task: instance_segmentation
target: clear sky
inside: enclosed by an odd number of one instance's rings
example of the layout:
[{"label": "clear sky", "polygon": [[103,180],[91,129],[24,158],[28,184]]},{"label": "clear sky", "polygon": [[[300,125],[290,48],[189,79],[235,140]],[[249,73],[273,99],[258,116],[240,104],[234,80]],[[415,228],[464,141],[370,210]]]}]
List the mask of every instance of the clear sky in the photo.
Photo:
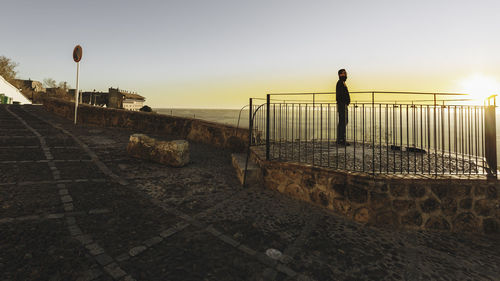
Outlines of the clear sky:
[{"label": "clear sky", "polygon": [[83,58],[81,64],[81,88],[85,90],[106,90],[111,86],[138,92],[147,98],[146,104],[155,107],[193,107],[236,108],[245,105],[250,97],[262,97],[269,92],[334,91],[338,68],[346,68],[349,76],[348,83],[350,90],[459,91],[477,88],[478,83],[490,90],[500,90],[500,0],[484,1],[412,1],[368,1],[224,0],[135,1],[119,0],[80,1],[66,0],[0,0],[1,14],[0,18],[1,32],[0,54],[8,57],[19,63],[19,77],[41,81],[49,77],[75,85],[76,66],[72,59],[72,48],[79,43],[83,48]]}]

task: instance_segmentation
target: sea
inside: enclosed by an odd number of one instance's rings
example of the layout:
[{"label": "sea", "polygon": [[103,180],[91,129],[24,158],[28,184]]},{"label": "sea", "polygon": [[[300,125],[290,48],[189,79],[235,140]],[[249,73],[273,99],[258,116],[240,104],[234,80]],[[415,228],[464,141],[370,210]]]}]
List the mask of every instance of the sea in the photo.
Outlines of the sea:
[{"label": "sea", "polygon": [[229,125],[238,126],[238,124],[240,128],[248,128],[249,118],[249,113],[248,109],[202,109],[176,108],[154,108],[153,110],[160,114],[177,116],[182,117],[187,117],[205,120]]}]

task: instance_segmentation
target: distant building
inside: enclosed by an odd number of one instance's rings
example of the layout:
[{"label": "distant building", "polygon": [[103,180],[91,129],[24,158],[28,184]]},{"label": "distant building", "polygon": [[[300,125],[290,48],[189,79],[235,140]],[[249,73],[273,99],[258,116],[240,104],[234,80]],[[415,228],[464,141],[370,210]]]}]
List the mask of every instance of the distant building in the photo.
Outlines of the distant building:
[{"label": "distant building", "polygon": [[[107,106],[108,102],[108,93],[106,92],[98,92],[94,90],[93,92],[81,92],[81,97],[82,103],[88,104],[96,106]],[[74,96],[74,92],[73,90],[73,94]]]},{"label": "distant building", "polygon": [[0,77],[0,96],[1,98],[0,103],[10,103],[31,104],[30,100],[25,97],[18,88],[17,88],[7,81],[1,76]]},{"label": "distant building", "polygon": [[25,88],[34,92],[45,92],[46,90],[41,82],[29,79],[27,80],[19,79],[15,79],[15,80],[18,84],[21,88],[21,86]]},{"label": "distant building", "polygon": [[137,111],[143,106],[145,99],[144,97],[136,93],[134,93],[123,90],[113,88],[109,88],[108,107],[113,108],[121,108],[123,109]]},{"label": "distant building", "polygon": [[124,96],[123,104],[123,108],[127,110],[138,111],[143,107],[145,100],[145,98],[137,94],[133,93],[125,93]]},{"label": "distant building", "polygon": [[36,101],[40,102],[39,98],[44,95],[44,94],[46,90],[43,86],[41,82],[32,80],[30,79],[26,80],[22,79],[15,79],[14,81],[16,87],[20,88],[21,93],[34,104]]}]

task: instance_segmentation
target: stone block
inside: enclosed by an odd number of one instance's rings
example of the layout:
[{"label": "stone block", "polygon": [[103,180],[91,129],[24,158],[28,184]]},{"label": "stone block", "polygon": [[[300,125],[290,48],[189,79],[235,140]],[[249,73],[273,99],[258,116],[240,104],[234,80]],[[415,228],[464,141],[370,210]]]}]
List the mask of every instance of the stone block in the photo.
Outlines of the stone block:
[{"label": "stone block", "polygon": [[497,199],[498,195],[497,187],[495,186],[488,186],[487,188],[486,195],[488,199]]},{"label": "stone block", "polygon": [[242,244],[238,246],[238,249],[242,251],[247,254],[252,256],[256,254],[256,251],[250,248],[245,245]]},{"label": "stone block", "polygon": [[464,198],[466,199],[462,199],[459,204],[461,209],[468,210],[470,210],[472,206],[472,199],[470,198]]},{"label": "stone block", "polygon": [[114,261],[113,260],[110,256],[105,254],[102,254],[95,257],[96,261],[102,266],[104,266],[109,264]]},{"label": "stone block", "polygon": [[407,196],[407,187],[403,185],[397,184],[395,184],[390,186],[390,192],[392,196],[397,197],[403,197]]},{"label": "stone block", "polygon": [[447,231],[451,229],[450,225],[446,219],[442,217],[438,216],[434,217],[429,218],[425,224],[425,229],[439,230]]},{"label": "stone block", "polygon": [[404,225],[413,226],[417,226],[417,227],[422,225],[422,215],[416,210],[411,210],[413,211],[409,211],[406,215],[402,216],[401,221],[402,224]]},{"label": "stone block", "polygon": [[127,149],[128,154],[134,157],[144,159],[174,167],[183,167],[189,163],[189,143],[185,140],[163,141],[159,141],[142,134],[132,134],[130,137]]},{"label": "stone block", "polygon": [[365,189],[357,186],[348,186],[348,188],[347,192],[349,200],[356,203],[366,203],[367,201],[367,196],[368,198],[367,192]]},{"label": "stone block", "polygon": [[321,203],[321,205],[325,206],[325,207],[329,205],[329,199],[327,195],[325,195],[327,194],[321,191],[318,194],[319,203]]},{"label": "stone block", "polygon": [[500,226],[499,221],[493,218],[483,219],[483,229],[486,234],[496,234],[500,233]]},{"label": "stone block", "polygon": [[462,188],[460,187],[453,187],[454,190],[451,189],[453,188],[449,185],[445,184],[433,184],[431,188],[432,192],[440,199],[446,198],[451,196],[454,195],[456,189]]},{"label": "stone block", "polygon": [[449,216],[454,216],[456,213],[458,208],[457,207],[457,201],[455,198],[449,197],[447,197],[441,200],[441,210],[444,215]]},{"label": "stone block", "polygon": [[163,238],[159,236],[154,236],[156,237],[153,237],[145,241],[144,240],[144,244],[148,247],[150,247],[159,243],[162,242]]},{"label": "stone block", "polygon": [[425,213],[429,213],[433,212],[439,208],[440,207],[440,203],[434,198],[429,198],[424,201],[420,203],[420,207],[423,212]]},{"label": "stone block", "polygon": [[341,196],[341,197],[345,196],[346,184],[344,183],[333,183],[331,187],[335,192],[337,196]]},{"label": "stone block", "polygon": [[484,199],[480,200],[477,200],[474,205],[474,210],[477,216],[489,216],[493,215],[496,207],[493,201],[488,199]]},{"label": "stone block", "polygon": [[142,246],[138,246],[133,248],[129,250],[129,255],[132,256],[136,256],[138,255],[147,249],[146,247],[141,245]]},{"label": "stone block", "polygon": [[389,208],[391,207],[389,196],[385,193],[371,192],[370,195],[370,205],[373,209],[377,210]]},{"label": "stone block", "polygon": [[332,203],[333,207],[333,211],[334,210],[348,217],[350,217],[352,213],[352,208],[350,203],[344,198],[336,198],[338,199],[334,199]]},{"label": "stone block", "polygon": [[469,196],[471,193],[471,189],[472,189],[470,185],[459,185],[457,186],[453,186],[453,193],[452,193],[454,197],[462,197]]},{"label": "stone block", "polygon": [[386,211],[378,214],[377,213],[376,220],[376,224],[383,225],[391,226],[395,227],[399,225],[399,221],[398,219],[399,217],[397,213],[390,211]]},{"label": "stone block", "polygon": [[366,223],[370,220],[371,216],[370,210],[368,208],[364,207],[362,207],[355,211],[354,220],[358,222],[365,223]]},{"label": "stone block", "polygon": [[479,223],[479,219],[473,214],[469,212],[459,214],[454,220],[453,223],[453,230],[459,232],[476,232],[478,231]]},{"label": "stone block", "polygon": [[420,198],[424,196],[425,196],[426,192],[426,188],[424,186],[415,184],[412,184],[409,189],[409,193],[412,198]]},{"label": "stone block", "polygon": [[487,191],[488,186],[477,184],[479,185],[474,186],[474,195],[479,197],[480,196],[485,196]]},{"label": "stone block", "polygon": [[116,263],[112,263],[104,267],[104,270],[115,279],[118,279],[126,275],[126,272],[121,269]]},{"label": "stone block", "polygon": [[393,204],[394,211],[395,210],[399,212],[402,212],[415,208],[415,201],[411,200],[395,200],[392,202]]},{"label": "stone block", "polygon": [[93,244],[88,244],[84,246],[89,250],[89,251],[91,255],[96,256],[104,253],[104,250],[96,243],[91,243]]}]

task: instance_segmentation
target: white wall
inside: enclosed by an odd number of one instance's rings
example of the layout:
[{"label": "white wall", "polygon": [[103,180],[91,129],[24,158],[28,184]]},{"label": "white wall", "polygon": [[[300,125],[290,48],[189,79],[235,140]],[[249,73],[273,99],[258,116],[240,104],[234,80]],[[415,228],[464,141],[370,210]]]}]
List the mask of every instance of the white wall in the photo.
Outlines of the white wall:
[{"label": "white wall", "polygon": [[19,102],[22,104],[31,104],[31,102],[21,94],[21,92],[14,86],[8,82],[1,76],[0,77],[0,93],[1,93],[8,97],[11,97],[13,102]]},{"label": "white wall", "polygon": [[123,101],[123,108],[129,110],[137,111],[142,107],[144,102],[139,100],[129,99],[127,99]]}]

